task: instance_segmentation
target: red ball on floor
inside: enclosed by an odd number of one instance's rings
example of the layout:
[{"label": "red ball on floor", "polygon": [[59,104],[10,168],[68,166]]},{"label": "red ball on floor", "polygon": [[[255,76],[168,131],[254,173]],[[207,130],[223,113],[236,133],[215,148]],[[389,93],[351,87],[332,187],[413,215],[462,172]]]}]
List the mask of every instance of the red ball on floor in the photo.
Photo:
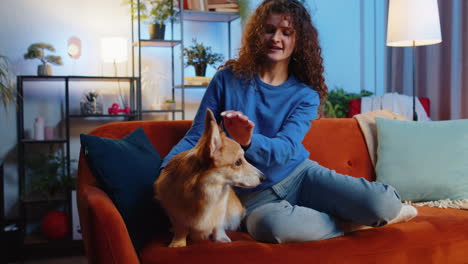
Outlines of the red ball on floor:
[{"label": "red ball on floor", "polygon": [[68,217],[64,212],[60,211],[52,211],[45,216],[42,222],[41,227],[42,232],[47,238],[52,240],[64,238],[69,232]]}]

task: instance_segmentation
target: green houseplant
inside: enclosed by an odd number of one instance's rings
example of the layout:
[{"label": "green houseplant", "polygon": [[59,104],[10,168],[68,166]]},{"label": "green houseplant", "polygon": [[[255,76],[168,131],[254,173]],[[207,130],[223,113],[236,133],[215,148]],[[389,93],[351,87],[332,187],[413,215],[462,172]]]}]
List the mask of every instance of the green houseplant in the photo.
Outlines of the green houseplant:
[{"label": "green houseplant", "polygon": [[[164,39],[165,27],[165,22],[169,19],[174,19],[178,12],[177,7],[179,3],[175,0],[172,1],[168,0],[139,0],[140,17],[140,21],[148,23],[148,28],[150,36],[150,39]],[[132,19],[138,19],[138,0],[127,0],[123,3],[130,5],[131,9]]]},{"label": "green houseplant", "polygon": [[45,56],[45,49],[51,52],[55,52],[55,48],[51,45],[46,43],[34,43],[29,46],[27,53],[24,54],[24,59],[38,59],[43,63],[38,66],[38,76],[47,76],[52,75],[52,67],[49,63],[56,65],[63,65],[62,60],[60,56],[49,55]]},{"label": "green houseplant", "polygon": [[222,54],[212,52],[211,47],[202,45],[204,43],[198,43],[196,39],[192,39],[192,45],[187,48],[184,48],[184,55],[187,60],[186,63],[186,67],[190,65],[195,67],[196,76],[205,76],[206,70],[207,65],[215,65],[215,64],[223,61],[223,57]]},{"label": "green houseplant", "polygon": [[358,99],[365,96],[369,96],[373,94],[373,93],[369,91],[363,90],[358,93],[353,93],[347,92],[342,88],[336,88],[329,91],[327,99],[324,105],[324,112],[326,117],[331,118],[344,118],[348,117],[349,109],[349,101],[354,99]]},{"label": "green houseplant", "polygon": [[4,108],[6,109],[9,103],[12,102],[16,102],[16,97],[14,89],[15,89],[15,85],[11,77],[12,73],[11,73],[9,61],[7,57],[2,55],[0,55],[0,95]]},{"label": "green houseplant", "polygon": [[32,191],[44,196],[50,199],[60,194],[65,194],[68,189],[73,187],[74,184],[72,179],[67,176],[67,166],[65,161],[58,153],[50,152],[46,154],[39,154],[31,158],[26,161],[27,166],[34,174],[36,176],[32,182]]},{"label": "green houseplant", "polygon": [[171,99],[167,99],[166,101],[165,99],[165,108],[168,110],[175,110],[176,108],[176,104],[175,100]]}]

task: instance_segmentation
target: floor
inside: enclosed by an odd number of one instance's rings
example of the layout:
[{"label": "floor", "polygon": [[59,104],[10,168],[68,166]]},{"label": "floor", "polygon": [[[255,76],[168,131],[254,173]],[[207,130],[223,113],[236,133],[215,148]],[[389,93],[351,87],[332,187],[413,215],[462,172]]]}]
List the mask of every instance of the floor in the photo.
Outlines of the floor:
[{"label": "floor", "polygon": [[[51,259],[31,260],[25,261],[24,264],[87,264],[87,259],[83,256],[76,256],[76,257],[56,258]],[[19,263],[9,263],[12,264],[21,264]]]}]

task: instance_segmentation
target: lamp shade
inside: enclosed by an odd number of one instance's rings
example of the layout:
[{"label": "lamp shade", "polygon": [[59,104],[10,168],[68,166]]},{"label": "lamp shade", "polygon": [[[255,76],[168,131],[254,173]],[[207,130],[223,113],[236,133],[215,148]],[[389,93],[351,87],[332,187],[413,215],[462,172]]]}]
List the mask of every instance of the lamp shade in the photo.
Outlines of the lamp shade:
[{"label": "lamp shade", "polygon": [[413,41],[415,46],[420,46],[440,43],[442,41],[440,25],[439,12],[437,0],[389,0],[389,8],[387,30],[387,45],[399,47],[413,46]]},{"label": "lamp shade", "polygon": [[101,52],[102,60],[107,63],[118,63],[123,62],[127,60],[127,41],[125,38],[115,37],[111,37],[107,38],[102,38],[101,41]]}]

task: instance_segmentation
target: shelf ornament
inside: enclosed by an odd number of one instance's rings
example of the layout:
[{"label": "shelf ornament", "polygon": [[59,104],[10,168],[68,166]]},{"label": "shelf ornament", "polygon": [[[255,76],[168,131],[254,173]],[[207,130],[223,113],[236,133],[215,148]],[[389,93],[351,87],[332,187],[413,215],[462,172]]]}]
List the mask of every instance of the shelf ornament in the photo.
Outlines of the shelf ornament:
[{"label": "shelf ornament", "polygon": [[45,49],[51,52],[55,52],[55,48],[51,45],[46,43],[34,43],[29,46],[27,53],[24,54],[24,59],[33,59],[37,58],[43,63],[38,66],[37,72],[38,76],[48,76],[53,75],[52,67],[49,63],[56,65],[64,65],[60,56],[49,55],[45,56]]}]

